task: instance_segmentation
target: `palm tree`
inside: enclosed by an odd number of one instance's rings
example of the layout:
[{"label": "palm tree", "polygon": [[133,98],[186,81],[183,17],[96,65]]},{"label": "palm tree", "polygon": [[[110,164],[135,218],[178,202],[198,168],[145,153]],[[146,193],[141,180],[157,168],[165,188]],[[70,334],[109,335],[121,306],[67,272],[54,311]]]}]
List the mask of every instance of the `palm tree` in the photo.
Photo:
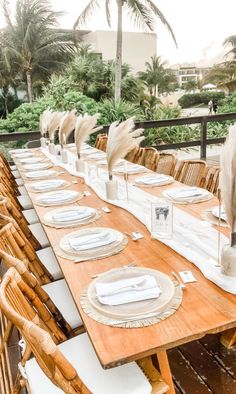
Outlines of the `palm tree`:
[{"label": "palm tree", "polygon": [[4,48],[8,62],[14,64],[23,74],[27,84],[28,101],[33,102],[33,87],[32,89],[33,78],[40,75],[40,78],[44,78],[49,73],[63,66],[68,58],[72,57],[74,45],[73,37],[72,33],[64,32],[56,29],[57,23],[57,18],[62,14],[59,12],[54,12],[50,7],[47,0],[17,0],[16,5],[14,22],[12,19],[8,7],[8,0],[3,0],[3,7],[4,14],[7,25],[1,38],[1,46]]},{"label": "palm tree", "polygon": [[168,84],[176,82],[176,78],[171,70],[165,68],[166,63],[162,62],[161,58],[155,55],[151,57],[151,62],[145,62],[146,68],[146,72],[140,72],[139,75],[140,79],[144,81],[148,89],[150,95],[152,96],[158,97],[159,91],[163,92],[168,90]]},{"label": "palm tree", "polygon": [[[162,13],[151,0],[116,0],[117,8],[117,37],[116,50],[115,73],[115,101],[119,101],[121,97],[121,85],[122,73],[121,69],[122,61],[122,26],[123,8],[126,7],[129,15],[134,24],[142,28],[147,29],[150,31],[154,31],[155,27],[155,19],[158,18],[166,26],[172,37],[176,45],[177,46],[175,37],[171,27]],[[74,29],[78,26],[86,21],[97,8],[99,8],[101,1],[97,0],[90,0],[88,4],[77,19],[74,25]],[[103,3],[104,3],[107,21],[109,26],[111,26],[111,14],[110,12],[111,0],[104,0]]]}]

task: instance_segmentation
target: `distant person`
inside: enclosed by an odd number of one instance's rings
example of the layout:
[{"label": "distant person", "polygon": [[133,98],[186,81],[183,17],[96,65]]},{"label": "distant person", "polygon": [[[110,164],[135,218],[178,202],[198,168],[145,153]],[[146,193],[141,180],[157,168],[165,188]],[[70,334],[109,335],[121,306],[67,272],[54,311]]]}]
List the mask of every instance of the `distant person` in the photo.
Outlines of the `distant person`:
[{"label": "distant person", "polygon": [[211,99],[208,103],[208,104],[209,113],[207,114],[212,114],[213,106],[213,102]]},{"label": "distant person", "polygon": [[213,101],[213,111],[215,115],[217,112],[218,105],[217,105],[216,101]]}]

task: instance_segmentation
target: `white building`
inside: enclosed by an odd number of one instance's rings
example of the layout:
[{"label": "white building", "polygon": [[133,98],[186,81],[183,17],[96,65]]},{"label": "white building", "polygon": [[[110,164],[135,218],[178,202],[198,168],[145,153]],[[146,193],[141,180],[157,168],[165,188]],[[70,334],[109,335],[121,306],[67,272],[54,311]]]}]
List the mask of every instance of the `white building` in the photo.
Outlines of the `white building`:
[{"label": "white building", "polygon": [[[122,57],[122,63],[128,63],[132,68],[132,72],[135,74],[140,71],[145,71],[146,67],[144,62],[149,62],[151,57],[156,54],[156,33],[127,32],[123,32]],[[82,38],[83,42],[91,45],[91,49],[95,52],[101,53],[103,60],[115,60],[116,54],[116,31],[99,31],[89,31],[83,34]]]}]

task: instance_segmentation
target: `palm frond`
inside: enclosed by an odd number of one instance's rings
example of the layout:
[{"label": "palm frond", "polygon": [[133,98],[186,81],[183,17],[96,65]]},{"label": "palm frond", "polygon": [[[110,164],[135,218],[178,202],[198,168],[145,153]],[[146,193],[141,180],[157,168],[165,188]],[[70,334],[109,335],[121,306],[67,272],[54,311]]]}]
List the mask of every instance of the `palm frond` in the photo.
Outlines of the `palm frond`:
[{"label": "palm frond", "polygon": [[87,19],[89,19],[93,13],[99,6],[99,0],[91,0],[76,20],[74,24],[73,29],[75,29],[81,25],[85,23],[86,23]]},{"label": "palm frond", "polygon": [[128,13],[134,25],[144,30],[148,29],[152,31],[154,30],[155,25],[153,17],[149,9],[139,0],[127,0],[126,4],[127,4],[128,9]]},{"label": "palm frond", "polygon": [[176,39],[173,31],[170,25],[163,14],[160,10],[160,9],[156,7],[156,5],[152,2],[154,1],[149,0],[145,0],[147,4],[150,9],[154,14],[154,15],[158,17],[162,23],[166,26],[168,30],[171,35],[174,42],[176,46],[177,47],[178,47]]}]

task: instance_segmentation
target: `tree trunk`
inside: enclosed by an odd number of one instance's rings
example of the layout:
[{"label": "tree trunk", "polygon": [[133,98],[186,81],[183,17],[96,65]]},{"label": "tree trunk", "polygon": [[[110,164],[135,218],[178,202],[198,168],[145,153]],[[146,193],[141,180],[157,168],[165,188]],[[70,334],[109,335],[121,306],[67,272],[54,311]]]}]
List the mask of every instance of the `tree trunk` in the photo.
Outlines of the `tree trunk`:
[{"label": "tree trunk", "polygon": [[8,86],[3,86],[2,93],[3,99],[4,101],[4,105],[5,117],[7,117],[9,113],[8,108],[8,93],[9,91]]},{"label": "tree trunk", "polygon": [[11,82],[14,92],[14,96],[16,100],[17,99],[18,101],[18,96],[17,87],[15,83]]},{"label": "tree trunk", "polygon": [[115,69],[115,102],[119,102],[121,98],[121,76],[122,56],[122,4],[123,6],[122,0],[117,0],[118,13],[117,34],[116,54]]},{"label": "tree trunk", "polygon": [[32,83],[31,74],[31,70],[28,69],[26,72],[27,88],[28,101],[31,103],[33,102],[33,96]]}]

